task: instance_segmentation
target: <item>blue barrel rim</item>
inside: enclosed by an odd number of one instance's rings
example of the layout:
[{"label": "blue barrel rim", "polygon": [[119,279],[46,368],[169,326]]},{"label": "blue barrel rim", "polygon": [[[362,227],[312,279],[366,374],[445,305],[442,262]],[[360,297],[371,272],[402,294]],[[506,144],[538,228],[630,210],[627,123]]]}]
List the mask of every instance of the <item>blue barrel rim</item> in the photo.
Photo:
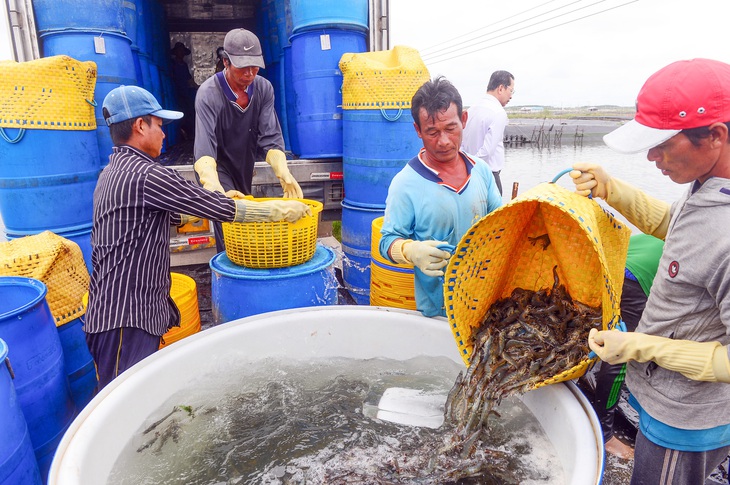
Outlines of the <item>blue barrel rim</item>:
[{"label": "blue barrel rim", "polygon": [[91,34],[95,34],[96,36],[107,37],[119,37],[128,40],[132,45],[132,40],[126,35],[124,33],[97,29],[60,29],[56,30],[45,31],[38,36],[41,38],[58,35]]},{"label": "blue barrel rim", "polygon": [[367,212],[383,212],[386,208],[385,204],[362,204],[358,202],[353,202],[345,198],[340,203],[342,208],[348,209],[359,210]]},{"label": "blue barrel rim", "polygon": [[4,313],[0,313],[0,322],[14,316],[24,313],[36,306],[43,300],[45,299],[47,292],[47,286],[41,281],[36,279],[16,276],[0,276],[0,287],[21,286],[39,290],[39,294],[34,297],[31,301],[15,309]]},{"label": "blue barrel rim", "polygon": [[47,230],[63,237],[71,236],[72,237],[86,234],[91,232],[93,227],[93,222],[87,223],[68,226],[64,226],[57,228],[40,229],[24,231],[18,231],[11,229],[5,228],[5,233],[8,239],[18,239],[27,236],[36,235],[46,231]]},{"label": "blue barrel rim", "polygon": [[[211,258],[209,265],[211,271],[218,275],[233,279],[253,281],[267,281],[293,278],[317,273],[331,266],[336,261],[336,254],[334,250],[324,245],[318,243],[314,255],[310,260],[298,265],[281,268],[263,269],[254,269],[236,265],[229,260],[224,250]],[[227,271],[226,269],[231,269],[237,272]],[[221,266],[221,261],[225,266]],[[292,268],[296,271],[292,273]]]},{"label": "blue barrel rim", "polygon": [[347,28],[346,26],[337,24],[325,24],[323,25],[317,25],[310,29],[300,30],[292,34],[289,38],[290,41],[296,37],[300,36],[316,34],[318,35],[329,34],[334,32],[339,33],[351,34],[355,33],[367,37],[368,29]]}]

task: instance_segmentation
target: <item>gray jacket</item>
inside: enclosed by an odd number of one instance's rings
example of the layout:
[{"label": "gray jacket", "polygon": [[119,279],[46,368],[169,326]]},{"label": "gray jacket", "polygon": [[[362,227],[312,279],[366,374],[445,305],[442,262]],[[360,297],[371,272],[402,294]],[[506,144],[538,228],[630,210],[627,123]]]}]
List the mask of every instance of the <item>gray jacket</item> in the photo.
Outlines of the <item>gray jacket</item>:
[{"label": "gray jacket", "polygon": [[[672,206],[670,223],[663,253],[645,310],[636,331],[676,339],[693,340],[703,342],[718,341],[727,347],[730,342],[730,179],[711,178],[692,194],[692,189]],[[649,415],[670,426],[689,430],[706,429],[730,423],[730,384],[689,380],[681,374],[658,367],[654,362],[640,363],[631,360],[627,367],[627,383],[631,392]]]}]

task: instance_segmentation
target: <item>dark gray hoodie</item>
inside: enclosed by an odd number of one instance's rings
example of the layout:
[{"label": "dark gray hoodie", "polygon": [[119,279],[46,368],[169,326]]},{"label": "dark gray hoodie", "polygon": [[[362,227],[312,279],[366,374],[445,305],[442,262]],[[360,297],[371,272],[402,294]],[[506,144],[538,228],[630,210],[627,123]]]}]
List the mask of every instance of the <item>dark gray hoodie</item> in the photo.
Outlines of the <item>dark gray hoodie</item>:
[{"label": "dark gray hoodie", "polygon": [[[718,341],[727,347],[730,342],[730,179],[711,178],[692,194],[692,187],[685,196],[672,205],[671,216],[663,253],[645,310],[636,331],[652,335],[703,342]],[[691,430],[706,429],[730,423],[730,384],[692,380],[679,373],[659,367],[654,362],[640,363],[631,360],[627,366],[627,383],[631,392],[650,416],[670,426]]]}]

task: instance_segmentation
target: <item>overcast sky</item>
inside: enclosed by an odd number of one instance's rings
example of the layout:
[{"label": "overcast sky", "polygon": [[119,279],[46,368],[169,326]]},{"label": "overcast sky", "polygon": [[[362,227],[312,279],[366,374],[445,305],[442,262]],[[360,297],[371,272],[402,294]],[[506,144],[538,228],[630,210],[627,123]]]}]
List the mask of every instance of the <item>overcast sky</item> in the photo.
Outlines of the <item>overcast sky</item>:
[{"label": "overcast sky", "polygon": [[[657,70],[676,60],[698,57],[707,57],[730,63],[730,42],[727,35],[728,0],[416,0],[390,0],[390,46],[405,45],[418,49],[432,76],[442,74],[451,80],[461,92],[465,105],[473,104],[484,93],[490,74],[499,69],[510,71],[516,77],[516,92],[511,105],[550,105],[558,107],[585,106],[608,104],[633,107],[636,95],[646,78]],[[0,30],[0,59],[9,58],[5,33]],[[4,1],[0,0],[0,15],[3,9]]]},{"label": "overcast sky", "polygon": [[730,63],[730,48],[727,33],[729,2],[725,0],[523,0],[516,1],[493,0],[390,0],[390,45],[406,45],[418,49],[432,76],[442,74],[452,81],[461,92],[465,105],[473,104],[484,93],[490,74],[495,70],[507,70],[515,76],[515,93],[511,105],[551,105],[559,107],[611,104],[633,107],[637,93],[648,76],[673,61],[698,57],[712,58]]}]

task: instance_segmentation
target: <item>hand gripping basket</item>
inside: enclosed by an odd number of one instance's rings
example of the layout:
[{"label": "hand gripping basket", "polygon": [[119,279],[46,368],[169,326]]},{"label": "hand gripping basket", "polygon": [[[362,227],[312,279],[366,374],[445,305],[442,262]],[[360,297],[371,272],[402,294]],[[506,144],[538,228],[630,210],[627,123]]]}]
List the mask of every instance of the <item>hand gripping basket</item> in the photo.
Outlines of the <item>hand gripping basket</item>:
[{"label": "hand gripping basket", "polygon": [[[323,206],[321,202],[305,199],[296,199],[310,206],[312,214],[301,219],[294,223],[284,221],[276,222],[222,223],[227,257],[235,264],[250,268],[277,268],[293,266],[307,262],[312,258],[315,252],[319,219]],[[273,198],[258,198],[254,201],[281,200]]]},{"label": "hand gripping basket", "polygon": [[[578,195],[552,183],[542,183],[478,221],[462,238],[446,270],[444,289],[446,313],[462,358],[467,366],[473,349],[471,337],[476,332],[491,305],[498,299],[510,296],[515,287],[534,291],[554,286],[553,267],[557,265],[559,279],[573,299],[594,307],[601,305],[604,329],[617,325],[620,320],[620,301],[630,230],[595,201]],[[539,383],[537,387],[581,377],[595,360],[586,356],[579,364]]]}]

